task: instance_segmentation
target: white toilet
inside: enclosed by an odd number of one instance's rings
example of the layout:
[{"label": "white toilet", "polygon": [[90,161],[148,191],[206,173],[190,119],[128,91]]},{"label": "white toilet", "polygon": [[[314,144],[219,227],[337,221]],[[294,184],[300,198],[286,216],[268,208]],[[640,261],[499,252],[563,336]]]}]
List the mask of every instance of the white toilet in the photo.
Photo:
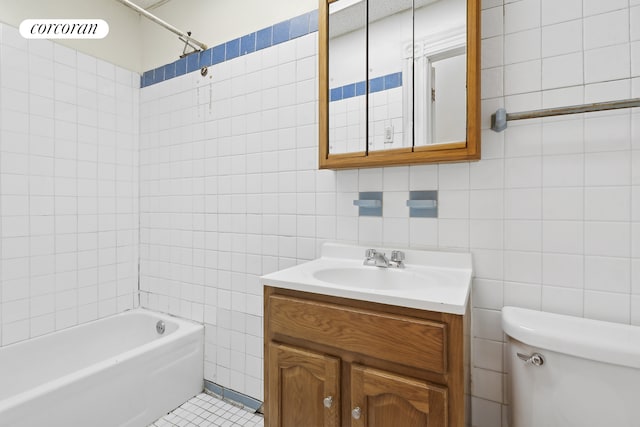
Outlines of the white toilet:
[{"label": "white toilet", "polygon": [[509,384],[511,412],[510,427],[640,427],[640,327],[579,318],[513,307],[504,307],[502,311],[502,327],[508,338],[507,364]]}]

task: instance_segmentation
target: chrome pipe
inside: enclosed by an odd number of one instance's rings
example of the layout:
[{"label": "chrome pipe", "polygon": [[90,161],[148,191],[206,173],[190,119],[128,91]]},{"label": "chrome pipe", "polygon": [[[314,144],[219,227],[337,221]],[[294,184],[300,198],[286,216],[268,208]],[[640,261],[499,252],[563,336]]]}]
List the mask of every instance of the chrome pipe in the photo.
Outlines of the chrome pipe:
[{"label": "chrome pipe", "polygon": [[195,39],[186,33],[180,30],[163,20],[159,18],[137,5],[128,0],[115,0],[137,12],[145,17],[150,20],[160,25],[170,31],[196,45],[203,50],[208,49],[207,45]]}]

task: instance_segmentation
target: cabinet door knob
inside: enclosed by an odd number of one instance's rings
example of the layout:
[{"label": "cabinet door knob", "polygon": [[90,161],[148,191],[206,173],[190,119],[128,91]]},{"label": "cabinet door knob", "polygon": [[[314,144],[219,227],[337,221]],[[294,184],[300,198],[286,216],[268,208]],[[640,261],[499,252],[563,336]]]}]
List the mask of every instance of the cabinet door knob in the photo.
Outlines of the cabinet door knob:
[{"label": "cabinet door knob", "polygon": [[352,417],[352,418],[357,420],[360,419],[361,415],[361,411],[360,407],[357,407],[353,409],[351,413]]},{"label": "cabinet door knob", "polygon": [[331,408],[331,407],[333,403],[333,398],[332,396],[328,396],[323,399],[323,403],[325,408]]}]

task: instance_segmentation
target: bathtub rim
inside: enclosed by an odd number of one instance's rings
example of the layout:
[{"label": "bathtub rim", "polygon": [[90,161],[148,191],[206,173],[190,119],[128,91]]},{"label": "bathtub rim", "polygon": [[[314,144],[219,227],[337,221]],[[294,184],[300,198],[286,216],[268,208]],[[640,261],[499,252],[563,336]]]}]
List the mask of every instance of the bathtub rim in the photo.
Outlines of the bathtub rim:
[{"label": "bathtub rim", "polygon": [[154,340],[133,348],[108,359],[102,360],[63,376],[49,381],[0,401],[0,413],[10,410],[25,401],[55,390],[98,372],[134,358],[139,355],[180,339],[192,333],[204,333],[204,325],[187,319],[143,308],[133,308],[116,314],[66,328],[26,340],[11,344],[5,347],[14,346],[43,337],[84,327],[91,324],[112,318],[140,313],[165,321],[178,323],[178,328],[160,339]]}]

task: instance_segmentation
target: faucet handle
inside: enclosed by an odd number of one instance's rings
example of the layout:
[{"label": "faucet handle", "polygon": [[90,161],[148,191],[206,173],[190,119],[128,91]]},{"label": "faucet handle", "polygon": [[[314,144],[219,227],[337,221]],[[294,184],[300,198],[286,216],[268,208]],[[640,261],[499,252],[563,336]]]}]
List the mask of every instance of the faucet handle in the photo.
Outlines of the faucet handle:
[{"label": "faucet handle", "polygon": [[396,263],[397,268],[404,268],[404,265],[405,255],[403,251],[398,251],[394,250],[391,254],[391,257],[390,261]]},{"label": "faucet handle", "polygon": [[375,256],[377,252],[375,249],[366,249],[365,254],[366,259],[373,259]]}]

